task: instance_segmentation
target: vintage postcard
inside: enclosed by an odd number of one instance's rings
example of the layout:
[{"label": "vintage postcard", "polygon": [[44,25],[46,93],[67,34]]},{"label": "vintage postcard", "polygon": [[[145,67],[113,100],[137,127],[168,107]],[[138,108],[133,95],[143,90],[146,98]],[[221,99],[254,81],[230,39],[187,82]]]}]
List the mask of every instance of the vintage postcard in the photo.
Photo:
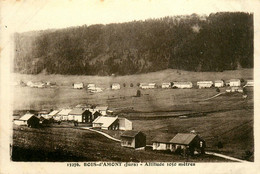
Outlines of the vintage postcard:
[{"label": "vintage postcard", "polygon": [[260,84],[257,79],[259,72],[259,1],[245,1],[159,0],[128,0],[124,1],[108,0],[45,0],[41,1],[29,0],[1,0],[0,4],[1,16],[0,26],[1,76],[1,133],[0,173],[128,173],[132,172],[145,173],[254,173],[260,172],[258,144],[259,126],[259,92],[256,87]]}]

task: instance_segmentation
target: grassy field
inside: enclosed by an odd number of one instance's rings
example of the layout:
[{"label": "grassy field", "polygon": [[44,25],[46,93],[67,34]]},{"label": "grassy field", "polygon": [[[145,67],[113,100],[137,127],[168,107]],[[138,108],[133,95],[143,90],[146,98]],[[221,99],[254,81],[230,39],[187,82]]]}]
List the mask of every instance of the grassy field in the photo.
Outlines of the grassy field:
[{"label": "grassy field", "polygon": [[155,152],[151,150],[137,150],[121,147],[120,143],[111,140],[99,134],[87,130],[83,130],[64,125],[45,128],[37,129],[30,128],[22,126],[20,127],[14,125],[13,133],[12,156],[12,161],[84,161],[101,161],[140,162],[152,161],[167,162],[173,161],[178,162],[184,161],[197,162],[223,162],[228,160],[212,156],[206,155],[193,157],[188,159],[181,156],[170,154]]},{"label": "grassy field", "polygon": [[[161,89],[141,90],[141,97],[135,97],[137,89],[136,84],[142,82],[154,82],[159,83],[178,80],[188,80],[194,82],[198,80],[209,80],[238,78],[249,79],[253,78],[253,69],[244,69],[242,70],[219,72],[191,72],[172,70],[166,70],[154,73],[116,77],[105,77],[46,75],[16,75],[16,80],[30,81],[51,81],[56,82],[58,86],[54,88],[43,88],[43,89],[18,86],[14,87],[14,110],[29,110],[52,109],[67,107],[74,107],[75,105],[84,103],[102,105],[107,105],[119,115],[127,118],[133,122],[134,129],[144,131],[147,136],[147,144],[151,144],[152,138],[160,134],[174,134],[178,132],[188,132],[192,130],[196,131],[206,140],[207,146],[207,150],[215,151],[242,159],[253,161],[253,155],[246,155],[254,152],[253,122],[254,106],[253,88],[247,87],[248,95],[246,99],[242,99],[242,94],[236,93],[229,94],[229,93],[224,94],[211,100],[203,101],[203,99],[213,96],[217,94],[216,89]],[[86,91],[86,89],[80,90],[72,89],[71,84],[74,82],[94,83],[103,88],[105,92],[92,94]],[[127,86],[119,90],[113,90],[109,89],[109,85],[115,81],[121,84],[126,83]],[[188,119],[180,119],[179,116],[187,115]],[[218,148],[217,145],[220,141],[223,145],[223,148]],[[115,132],[107,132],[114,136],[120,136]],[[134,87],[129,87],[130,83],[134,83]],[[220,88],[221,92],[224,92],[226,88]]]}]

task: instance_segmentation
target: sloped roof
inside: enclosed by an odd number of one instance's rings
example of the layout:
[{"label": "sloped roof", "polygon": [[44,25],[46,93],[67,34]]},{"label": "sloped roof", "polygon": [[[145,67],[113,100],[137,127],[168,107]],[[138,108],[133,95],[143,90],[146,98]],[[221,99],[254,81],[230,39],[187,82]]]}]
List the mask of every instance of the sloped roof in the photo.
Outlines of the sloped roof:
[{"label": "sloped roof", "polygon": [[63,109],[57,114],[62,115],[68,115],[71,111],[71,109]]},{"label": "sloped roof", "polygon": [[178,144],[182,144],[186,145],[190,144],[193,139],[197,136],[196,134],[188,133],[179,133],[171,140],[170,141],[171,143]]},{"label": "sloped roof", "polygon": [[130,131],[126,131],[120,136],[125,137],[132,137],[132,138],[136,136],[140,131],[128,130]]},{"label": "sloped roof", "polygon": [[103,116],[99,116],[91,123],[101,124],[103,128],[104,127],[108,127],[115,122],[118,118],[119,117],[109,117]]},{"label": "sloped roof", "polygon": [[229,81],[231,82],[232,81],[240,81],[240,79],[230,79]]},{"label": "sloped roof", "polygon": [[108,108],[108,106],[98,106],[94,109],[99,110],[107,110]]},{"label": "sloped roof", "polygon": [[215,80],[215,83],[221,83],[225,81],[222,80]]},{"label": "sloped roof", "polygon": [[80,108],[75,108],[69,112],[69,114],[76,115],[81,115],[88,109]]},{"label": "sloped roof", "polygon": [[171,143],[169,142],[173,139],[174,135],[170,134],[161,134],[152,139],[152,142],[156,142],[167,143]]},{"label": "sloped roof", "polygon": [[33,116],[35,115],[33,114],[28,113],[24,115],[18,120],[28,120]]},{"label": "sloped roof", "polygon": [[52,116],[53,116],[57,114],[58,112],[59,114],[59,110],[54,110],[47,115]]}]

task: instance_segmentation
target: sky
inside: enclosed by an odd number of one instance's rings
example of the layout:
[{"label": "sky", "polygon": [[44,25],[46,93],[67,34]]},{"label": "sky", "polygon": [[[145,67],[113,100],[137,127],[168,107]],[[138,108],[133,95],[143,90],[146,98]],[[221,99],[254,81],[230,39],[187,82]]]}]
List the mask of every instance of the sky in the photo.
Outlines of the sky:
[{"label": "sky", "polygon": [[58,28],[66,28],[66,27],[96,24],[102,24],[124,22],[136,20],[143,20],[151,18],[157,18],[167,16],[182,15],[195,13],[207,15],[211,13],[223,11],[242,11],[249,12],[254,11],[256,1],[237,0],[0,0],[1,4],[1,18],[2,24],[0,29],[5,30],[7,29],[12,32],[22,32],[36,30],[40,30]]}]

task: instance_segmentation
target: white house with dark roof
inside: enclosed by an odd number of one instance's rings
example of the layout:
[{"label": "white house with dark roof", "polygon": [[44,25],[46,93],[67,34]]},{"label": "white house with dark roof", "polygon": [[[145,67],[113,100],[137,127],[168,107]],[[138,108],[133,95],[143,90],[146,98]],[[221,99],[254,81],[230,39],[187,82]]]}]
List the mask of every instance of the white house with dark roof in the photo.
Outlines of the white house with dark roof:
[{"label": "white house with dark roof", "polygon": [[92,122],[93,121],[92,118],[92,114],[88,109],[82,108],[75,108],[71,110],[68,115],[68,120],[73,121],[88,123]]},{"label": "white house with dark roof", "polygon": [[138,148],[145,147],[146,145],[146,135],[140,131],[128,130],[129,131],[125,131],[120,137],[121,141],[121,146],[125,147],[134,148]]}]

